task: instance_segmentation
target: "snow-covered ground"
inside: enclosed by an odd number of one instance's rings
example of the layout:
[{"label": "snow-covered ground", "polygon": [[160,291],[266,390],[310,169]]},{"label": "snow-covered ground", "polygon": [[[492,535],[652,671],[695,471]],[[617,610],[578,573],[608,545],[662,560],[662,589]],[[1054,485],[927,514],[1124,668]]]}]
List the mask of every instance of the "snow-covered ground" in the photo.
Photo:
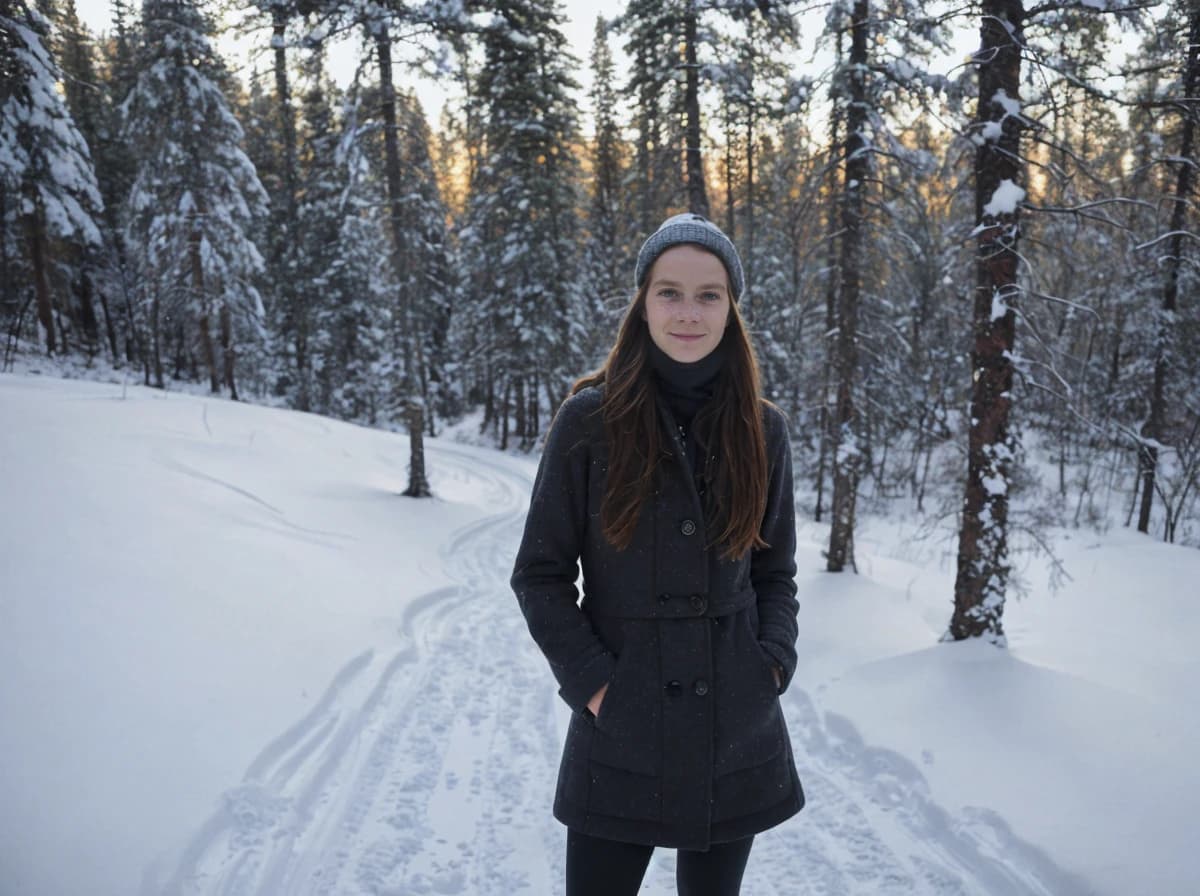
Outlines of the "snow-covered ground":
[{"label": "snow-covered ground", "polygon": [[[564,832],[548,813],[565,713],[506,584],[536,461],[436,439],[426,442],[435,501],[405,500],[407,439],[308,415],[176,393],[45,377],[0,377],[0,892],[7,896],[128,896],[132,894],[552,894],[559,891]],[[801,527],[801,667],[784,703],[810,805],[799,817],[758,838],[743,891],[749,896],[920,894],[1187,896],[1200,891],[1200,851],[1194,846],[1200,807],[1200,553],[1127,533],[1064,533],[1058,547],[1073,581],[1057,594],[1040,587],[1005,611],[1011,648],[936,644],[950,611],[954,545],[906,540],[900,523],[868,519],[858,538],[861,576],[822,574],[823,527]],[[671,894],[672,855],[659,851],[643,892]]]}]

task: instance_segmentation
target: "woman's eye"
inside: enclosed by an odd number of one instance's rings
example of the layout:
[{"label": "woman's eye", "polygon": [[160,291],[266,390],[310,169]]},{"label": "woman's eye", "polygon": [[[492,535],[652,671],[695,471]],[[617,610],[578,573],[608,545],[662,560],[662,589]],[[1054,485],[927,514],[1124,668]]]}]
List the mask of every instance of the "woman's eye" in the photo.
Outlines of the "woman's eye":
[{"label": "woman's eye", "polygon": [[659,291],[659,296],[666,299],[672,299],[678,297],[678,291],[671,289],[663,289]]},{"label": "woman's eye", "polygon": [[719,300],[720,296],[714,292],[709,292],[702,295],[702,299],[705,301],[715,301]]}]

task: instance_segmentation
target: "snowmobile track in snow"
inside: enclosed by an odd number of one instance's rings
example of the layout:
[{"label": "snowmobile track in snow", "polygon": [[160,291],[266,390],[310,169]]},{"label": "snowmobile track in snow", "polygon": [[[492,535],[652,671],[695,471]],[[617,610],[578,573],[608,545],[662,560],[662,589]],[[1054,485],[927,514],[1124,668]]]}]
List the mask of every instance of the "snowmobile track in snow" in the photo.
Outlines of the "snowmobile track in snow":
[{"label": "snowmobile track in snow", "polygon": [[[440,560],[456,586],[432,591],[408,603],[395,644],[350,658],[309,712],[266,746],[183,850],[171,879],[142,893],[218,896],[377,896],[560,894],[564,830],[549,816],[564,718],[549,671],[528,635],[507,583],[532,482],[527,466],[446,445],[429,445],[430,466],[446,476],[476,481],[494,514],[458,529],[442,549]],[[749,896],[925,896],[1083,896],[1091,891],[984,809],[951,813],[934,803],[921,771],[901,755],[864,744],[850,722],[816,707],[797,682],[783,699],[808,805],[801,815],[757,839],[742,891]],[[642,893],[673,894],[674,851],[657,851]]]}]

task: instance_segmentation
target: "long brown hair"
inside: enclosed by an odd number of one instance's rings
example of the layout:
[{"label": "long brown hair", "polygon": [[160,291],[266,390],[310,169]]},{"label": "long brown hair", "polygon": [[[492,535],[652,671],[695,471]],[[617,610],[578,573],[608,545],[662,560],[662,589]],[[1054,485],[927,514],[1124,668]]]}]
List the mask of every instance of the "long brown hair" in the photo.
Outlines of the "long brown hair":
[{"label": "long brown hair", "polygon": [[[752,549],[767,547],[759,532],[766,507],[768,474],[759,367],[738,308],[733,301],[723,340],[726,366],[712,400],[698,415],[693,428],[706,447],[704,473],[708,485],[710,546],[723,545],[726,559],[736,559]],[[615,342],[600,370],[580,378],[572,387],[572,395],[591,385],[605,385],[602,409],[609,449],[607,485],[601,508],[601,528],[608,541],[622,551],[630,545],[643,506],[652,495],[660,462],[672,453],[658,413],[649,359],[651,336],[643,316],[649,277],[623,316]]]}]

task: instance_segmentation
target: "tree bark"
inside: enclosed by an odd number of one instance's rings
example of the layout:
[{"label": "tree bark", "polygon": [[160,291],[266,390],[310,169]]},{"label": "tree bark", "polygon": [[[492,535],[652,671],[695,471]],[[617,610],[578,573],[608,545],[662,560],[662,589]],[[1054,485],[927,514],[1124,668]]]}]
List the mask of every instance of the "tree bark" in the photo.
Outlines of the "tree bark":
[{"label": "tree bark", "polygon": [[274,75],[280,128],[284,146],[284,227],[281,268],[284,279],[280,286],[280,297],[286,308],[284,316],[289,332],[283,335],[292,342],[295,353],[297,385],[296,399],[298,410],[311,410],[311,375],[308,349],[309,331],[307,299],[304,291],[296,288],[293,263],[299,229],[297,206],[298,182],[297,139],[287,66],[286,31],[291,10],[287,0],[276,0],[271,9],[273,32],[272,42],[274,63]]},{"label": "tree bark", "polygon": [[1200,87],[1200,3],[1190,2],[1189,7],[1189,40],[1184,79],[1183,119],[1176,186],[1170,222],[1169,250],[1166,257],[1162,304],[1156,327],[1154,372],[1148,417],[1142,429],[1138,452],[1139,468],[1142,485],[1137,527],[1139,532],[1148,533],[1155,489],[1159,445],[1165,439],[1166,385],[1171,365],[1170,344],[1178,305],[1179,275],[1181,271],[1184,233],[1187,223],[1187,211],[1194,191],[1196,158],[1195,144],[1196,104]]},{"label": "tree bark", "polygon": [[[836,344],[833,340],[837,325],[838,268],[837,239],[841,223],[834,202],[826,203],[828,210],[827,267],[825,333],[826,353],[821,398],[820,421],[821,430],[815,488],[816,496],[814,521],[820,523],[823,515],[826,468],[833,439],[832,426],[833,417],[829,399],[832,386],[836,352]],[[841,117],[843,106],[838,100],[835,89],[831,88],[829,172],[836,173],[840,144]],[[836,61],[840,65],[843,52],[843,32],[839,29],[836,36]],[[832,175],[829,192],[831,200],[836,187],[836,177]]]},{"label": "tree bark", "polygon": [[726,233],[731,241],[736,241],[735,224],[735,196],[734,147],[736,143],[734,129],[733,102],[727,95],[723,102],[723,112],[725,140],[725,151],[724,156],[725,168],[726,216]]},{"label": "tree bark", "polygon": [[56,326],[53,314],[53,302],[49,282],[47,266],[45,231],[40,201],[36,191],[36,187],[31,185],[27,191],[27,202],[31,203],[33,211],[24,216],[37,305],[37,316],[44,330],[47,353],[52,356],[58,352],[58,341],[56,337]]},{"label": "tree bark", "polygon": [[99,323],[95,310],[95,304],[93,298],[93,285],[89,270],[90,266],[89,252],[87,248],[81,248],[78,254],[79,258],[80,278],[78,288],[78,303],[79,325],[83,333],[89,354],[94,354],[99,350],[100,336]]},{"label": "tree bark", "polygon": [[233,343],[232,322],[232,316],[230,308],[226,302],[222,302],[219,313],[224,379],[225,385],[230,391],[230,398],[235,401],[239,400],[235,380],[235,367],[236,355]]},{"label": "tree bark", "polygon": [[752,286],[754,279],[755,209],[755,175],[754,170],[755,150],[756,103],[754,95],[754,66],[756,57],[755,46],[754,16],[750,14],[747,18],[748,39],[747,44],[750,49],[750,56],[747,78],[746,141],[746,232],[745,259],[745,277],[747,288],[744,304],[747,317],[751,317],[754,297]]},{"label": "tree bark", "polygon": [[976,275],[973,316],[972,380],[967,473],[958,551],[954,611],[946,638],[956,640],[982,636],[1002,647],[1005,642],[1002,617],[1010,567],[1008,552],[1008,495],[1017,446],[1010,425],[1016,316],[1013,307],[1020,295],[1018,280],[1019,201],[998,202],[998,189],[1015,190],[1020,174],[1020,117],[1010,114],[1004,104],[1018,101],[1024,12],[1021,0],[985,0],[982,11],[981,48],[976,58],[979,69],[979,93],[975,129],[980,136],[999,123],[1000,137],[981,139],[975,157]]},{"label": "tree bark", "polygon": [[207,309],[200,316],[199,326],[202,351],[210,373],[210,391],[214,394],[220,394],[220,382],[218,378],[214,344],[211,333],[210,314]]},{"label": "tree bark", "polygon": [[689,211],[709,218],[710,212],[706,189],[701,146],[701,129],[699,99],[699,68],[697,58],[697,15],[694,0],[688,0],[684,16],[685,67],[686,71],[685,88],[686,132],[686,163]]},{"label": "tree bark", "polygon": [[[638,173],[638,204],[639,232],[648,235],[654,227],[654,217],[657,212],[652,199],[657,192],[653,184],[656,167],[653,163],[653,155],[657,148],[653,143],[652,133],[656,130],[657,111],[657,94],[644,79],[641,85],[638,97],[638,134],[635,148],[636,166]],[[644,49],[640,48],[636,65],[638,70],[645,72],[649,65]]]},{"label": "tree bark", "polygon": [[162,390],[165,386],[162,363],[160,314],[161,308],[161,301],[156,292],[152,302],[151,313],[151,339],[152,359],[147,359],[146,375],[148,379],[146,385],[150,385],[150,365],[152,360],[153,367],[154,385]]},{"label": "tree bark", "polygon": [[[386,174],[389,199],[389,228],[391,237],[394,267],[397,277],[402,276],[405,251],[399,148],[395,94],[392,72],[391,43],[387,23],[381,22],[375,25],[374,35],[380,72],[381,112],[384,123]],[[410,441],[409,483],[403,494],[410,497],[430,497],[431,493],[426,474],[423,447],[424,411],[418,390],[419,379],[414,370],[415,318],[410,290],[404,288],[400,301],[403,336],[403,372],[401,386]]]},{"label": "tree bark", "polygon": [[837,381],[832,443],[833,481],[830,542],[827,557],[827,571],[838,572],[855,565],[853,538],[855,525],[857,489],[861,471],[863,448],[855,395],[858,372],[858,318],[861,293],[862,252],[866,180],[870,170],[869,152],[864,132],[868,118],[867,95],[867,72],[870,10],[868,0],[856,0],[852,12],[843,190],[842,195],[842,231],[840,253],[840,283],[836,342],[835,375]]},{"label": "tree bark", "polygon": [[200,332],[202,349],[210,377],[210,391],[214,394],[220,394],[220,384],[214,346],[210,330],[210,320],[211,314],[208,300],[204,293],[203,265],[200,253],[201,234],[198,225],[193,227],[189,239],[189,252],[192,299],[200,308]]}]

